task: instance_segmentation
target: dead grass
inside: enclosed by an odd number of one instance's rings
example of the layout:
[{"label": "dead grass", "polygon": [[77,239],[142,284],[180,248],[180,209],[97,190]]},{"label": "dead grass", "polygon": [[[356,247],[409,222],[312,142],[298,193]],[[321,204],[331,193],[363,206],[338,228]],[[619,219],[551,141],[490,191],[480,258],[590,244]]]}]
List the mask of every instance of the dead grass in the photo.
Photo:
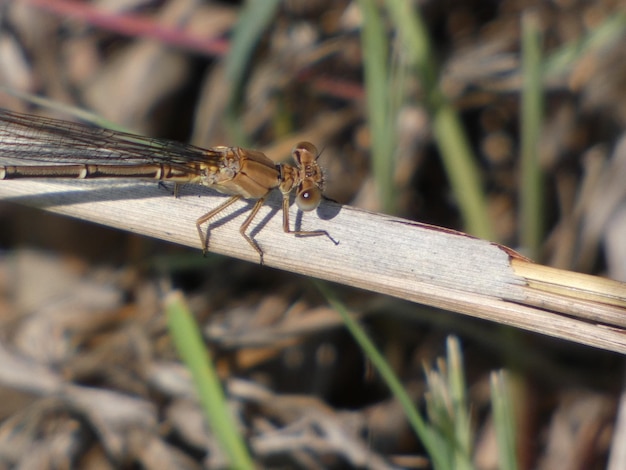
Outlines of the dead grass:
[{"label": "dead grass", "polygon": [[[2,204],[0,213],[0,453],[5,466],[74,467],[219,468],[226,460],[199,412],[188,373],[178,361],[166,329],[161,299],[172,287],[183,289],[200,324],[255,458],[266,468],[425,467],[427,456],[406,425],[403,412],[316,289],[303,277],[221,257],[204,258],[183,248]],[[100,4],[31,0],[5,3],[7,28],[0,30],[0,84],[90,110],[139,133],[179,139],[204,146],[239,144],[224,119],[232,86],[225,74],[229,36],[240,11],[226,2],[169,1],[113,15]],[[443,353],[446,335],[458,334],[464,346],[466,374],[476,430],[474,461],[478,469],[497,468],[488,389],[490,371],[506,367],[514,372],[519,468],[605,468],[610,452],[623,452],[621,441],[612,439],[622,381],[623,359],[618,355],[352,289],[338,288],[341,299],[363,322],[415,401],[421,403],[424,386],[423,366]],[[540,263],[553,267],[625,280],[624,165],[623,28],[593,41],[588,36],[620,13],[610,2],[534,3],[540,21],[549,68],[543,132],[538,145],[545,177],[545,226]],[[240,136],[281,159],[298,139],[315,141],[323,151],[328,197],[369,210],[380,210],[369,159],[371,140],[363,112],[362,66],[356,2],[284,2],[249,63],[241,101]],[[518,177],[520,62],[520,11],[517,3],[505,1],[492,10],[484,3],[427,4],[425,14],[441,67],[440,84],[460,114],[480,166],[489,214],[496,236],[504,245],[515,246],[519,238]],[[459,212],[433,142],[431,124],[416,77],[407,77],[407,96],[394,120],[397,144],[393,180],[395,204],[399,216],[462,230]],[[2,93],[0,106],[22,111],[32,110],[24,101]],[[581,46],[569,61],[558,55],[574,44]],[[590,324],[618,336],[611,324]]]}]

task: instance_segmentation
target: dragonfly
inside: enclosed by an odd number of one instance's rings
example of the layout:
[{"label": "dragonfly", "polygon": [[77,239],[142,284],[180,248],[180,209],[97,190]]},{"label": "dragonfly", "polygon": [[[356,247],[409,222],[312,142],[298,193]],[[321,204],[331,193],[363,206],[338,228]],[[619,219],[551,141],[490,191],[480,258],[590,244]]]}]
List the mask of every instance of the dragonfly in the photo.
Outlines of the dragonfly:
[{"label": "dragonfly", "polygon": [[[318,207],[323,197],[324,175],[317,161],[320,154],[311,142],[299,142],[291,152],[295,165],[274,162],[260,151],[234,147],[220,146],[206,149],[170,140],[153,138],[102,128],[0,109],[0,164],[4,158],[12,164],[0,165],[0,180],[49,178],[80,179],[150,179],[174,183],[174,195],[178,194],[179,184],[199,184],[231,196],[224,202],[197,219],[196,224],[203,252],[208,251],[210,221],[240,199],[257,200],[240,227],[239,232],[259,256],[262,265],[264,252],[248,230],[269,194],[277,188],[282,194],[283,232],[302,237],[325,236],[332,239],[326,230],[291,230],[289,219],[290,194],[295,191],[295,201],[300,211],[309,212]],[[206,232],[201,228],[206,223]]]}]

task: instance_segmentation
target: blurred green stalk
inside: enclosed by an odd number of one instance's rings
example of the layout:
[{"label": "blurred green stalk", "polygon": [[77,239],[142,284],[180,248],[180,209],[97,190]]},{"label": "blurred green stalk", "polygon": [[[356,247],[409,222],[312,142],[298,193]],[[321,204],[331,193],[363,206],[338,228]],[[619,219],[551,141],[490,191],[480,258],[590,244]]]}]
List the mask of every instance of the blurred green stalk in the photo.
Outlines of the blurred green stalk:
[{"label": "blurred green stalk", "polygon": [[248,146],[247,137],[241,121],[239,111],[243,98],[243,89],[247,72],[251,66],[250,64],[253,53],[260,40],[261,36],[272,21],[281,2],[280,0],[248,0],[240,10],[237,22],[232,33],[231,47],[226,58],[226,74],[228,86],[230,87],[226,122],[233,141],[233,145]]},{"label": "blurred green stalk", "polygon": [[426,99],[426,103],[432,114],[433,129],[436,142],[439,148],[444,165],[468,232],[478,237],[496,241],[482,187],[481,176],[463,129],[461,122],[455,109],[439,88],[438,73],[428,33],[418,8],[414,8],[413,3],[403,0],[387,0],[385,4],[405,47],[405,52],[413,62],[420,77]]},{"label": "blurred green stalk", "polygon": [[381,15],[375,0],[358,0],[364,19],[361,34],[365,86],[367,91],[366,96],[367,114],[371,138],[372,158],[372,170],[376,183],[376,189],[382,205],[382,210],[388,213],[395,212],[396,201],[393,176],[395,165],[394,151],[395,149],[393,120],[396,115],[393,108],[390,66],[390,62],[388,57],[389,43]]},{"label": "blurred green stalk", "polygon": [[237,428],[235,420],[229,407],[219,378],[204,344],[200,331],[191,313],[188,309],[181,293],[176,291],[168,295],[165,301],[168,328],[181,359],[186,365],[192,376],[195,385],[197,396],[210,428],[220,443],[222,448],[229,457],[230,468],[241,470],[251,470],[255,468],[245,443]]},{"label": "blurred green stalk", "polygon": [[490,379],[491,398],[494,424],[498,450],[498,454],[499,468],[503,470],[517,470],[518,467],[516,450],[515,415],[514,407],[511,401],[511,390],[509,383],[508,376],[505,371],[491,372]]},{"label": "blurred green stalk", "polygon": [[521,140],[520,203],[520,243],[525,252],[530,258],[538,259],[540,253],[543,236],[543,173],[540,165],[539,144],[541,131],[543,102],[542,83],[541,38],[537,16],[531,12],[522,15],[522,72],[523,82],[521,112]]}]

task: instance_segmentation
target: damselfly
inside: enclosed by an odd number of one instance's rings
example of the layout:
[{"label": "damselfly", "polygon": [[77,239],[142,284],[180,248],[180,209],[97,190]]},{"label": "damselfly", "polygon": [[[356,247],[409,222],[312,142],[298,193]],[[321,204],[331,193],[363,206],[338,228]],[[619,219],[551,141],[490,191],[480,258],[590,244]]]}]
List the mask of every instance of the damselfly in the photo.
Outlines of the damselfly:
[{"label": "damselfly", "polygon": [[235,147],[216,147],[207,149],[168,140],[151,138],[43,117],[18,113],[0,109],[0,164],[4,158],[12,163],[0,165],[0,180],[46,178],[96,179],[115,178],[139,178],[175,182],[175,194],[179,184],[200,184],[232,196],[223,203],[197,219],[196,224],[203,251],[208,249],[209,226],[204,233],[202,226],[241,198],[257,200],[238,230],[259,255],[263,264],[263,251],[247,231],[271,190],[278,188],[282,194],[283,232],[300,236],[326,236],[332,239],[325,230],[291,230],[289,222],[289,195],[295,189],[297,207],[303,211],[311,211],[317,208],[322,198],[323,174],[317,162],[318,152],[315,146],[307,141],[297,144],[291,152],[296,166],[274,163],[263,152]]}]

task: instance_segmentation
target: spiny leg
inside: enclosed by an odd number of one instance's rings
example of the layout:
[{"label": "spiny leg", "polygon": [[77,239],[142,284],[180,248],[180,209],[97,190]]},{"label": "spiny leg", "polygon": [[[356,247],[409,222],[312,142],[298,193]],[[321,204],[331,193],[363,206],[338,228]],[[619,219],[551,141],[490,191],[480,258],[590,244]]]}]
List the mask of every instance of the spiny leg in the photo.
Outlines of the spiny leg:
[{"label": "spiny leg", "polygon": [[250,236],[246,232],[246,231],[264,203],[266,198],[265,196],[257,200],[250,213],[244,221],[240,227],[240,233],[257,252],[260,257],[260,264],[263,265],[263,252],[257,242]]},{"label": "spiny leg", "polygon": [[223,203],[214,209],[197,219],[196,225],[201,242],[203,253],[205,255],[208,249],[209,235],[209,225],[207,225],[206,236],[201,227],[202,224],[208,221],[222,211],[234,203],[242,197],[240,196],[233,196]]},{"label": "spiny leg", "polygon": [[289,195],[284,193],[283,198],[283,229],[285,233],[306,237],[309,236],[319,236],[324,235],[334,242],[334,240],[330,236],[327,231],[323,230],[304,231],[296,230],[291,230],[289,223]]}]

